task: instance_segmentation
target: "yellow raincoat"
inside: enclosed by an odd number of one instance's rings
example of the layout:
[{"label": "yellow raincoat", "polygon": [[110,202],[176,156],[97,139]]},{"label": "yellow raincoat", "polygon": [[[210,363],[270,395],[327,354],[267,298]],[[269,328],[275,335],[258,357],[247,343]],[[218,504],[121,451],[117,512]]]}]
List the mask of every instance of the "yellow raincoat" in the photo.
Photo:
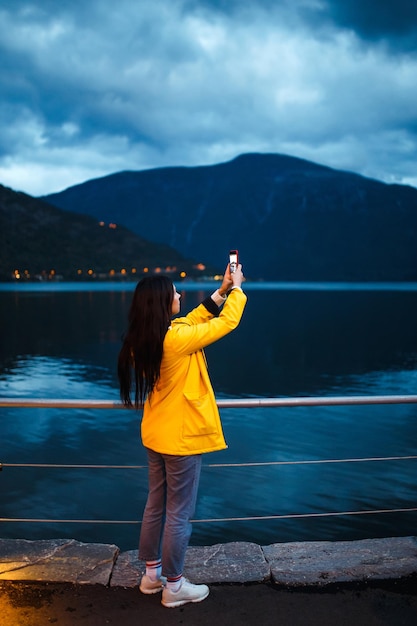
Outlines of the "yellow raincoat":
[{"label": "yellow raincoat", "polygon": [[160,377],[151,395],[145,402],[141,427],[142,443],[147,447],[159,453],[177,455],[187,455],[205,453],[227,448],[223,433],[218,409],[207,369],[203,348],[231,332],[239,324],[246,302],[246,295],[239,289],[233,289],[229,295],[218,318],[201,304],[184,317],[175,319],[166,334],[164,341]]}]

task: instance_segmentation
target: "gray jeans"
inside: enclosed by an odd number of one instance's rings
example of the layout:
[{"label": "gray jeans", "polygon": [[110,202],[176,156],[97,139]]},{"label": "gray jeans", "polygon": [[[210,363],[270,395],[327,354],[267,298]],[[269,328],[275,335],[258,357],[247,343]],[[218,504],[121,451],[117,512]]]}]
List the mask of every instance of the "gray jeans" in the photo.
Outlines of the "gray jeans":
[{"label": "gray jeans", "polygon": [[202,455],[180,456],[161,454],[147,448],[148,460],[148,471],[149,491],[141,528],[139,547],[139,559],[147,561],[162,559],[162,571],[164,576],[175,577],[183,573],[185,554],[191,534],[192,527],[190,520],[195,510],[202,460]]}]

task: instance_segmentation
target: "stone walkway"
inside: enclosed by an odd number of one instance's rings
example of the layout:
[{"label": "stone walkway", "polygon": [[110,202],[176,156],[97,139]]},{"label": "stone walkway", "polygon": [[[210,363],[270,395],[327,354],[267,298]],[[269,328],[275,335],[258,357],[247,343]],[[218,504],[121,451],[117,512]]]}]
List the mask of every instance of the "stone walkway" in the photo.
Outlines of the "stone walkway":
[{"label": "stone walkway", "polygon": [[[184,575],[195,583],[242,583],[269,582],[288,587],[316,586],[323,587],[335,583],[364,582],[399,579],[417,574],[417,536],[340,542],[306,542],[278,543],[267,546],[246,542],[236,542],[199,547],[188,547]],[[145,564],[137,559],[137,550],[121,552],[117,546],[106,544],[88,544],[69,539],[31,541],[20,539],[0,539],[0,581],[21,581],[99,585],[114,587],[132,588],[138,586]]]}]

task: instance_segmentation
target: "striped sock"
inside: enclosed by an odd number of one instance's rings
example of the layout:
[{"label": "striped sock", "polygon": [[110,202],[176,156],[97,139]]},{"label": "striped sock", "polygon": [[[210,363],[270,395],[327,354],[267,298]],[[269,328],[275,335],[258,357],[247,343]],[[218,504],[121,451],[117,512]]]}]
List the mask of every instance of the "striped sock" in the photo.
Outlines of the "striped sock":
[{"label": "striped sock", "polygon": [[161,577],[162,567],[161,559],[153,561],[146,561],[146,574],[150,579],[150,580],[154,582]]},{"label": "striped sock", "polygon": [[172,577],[167,577],[167,581],[166,585],[167,589],[171,589],[170,590],[175,592],[179,590],[181,586],[182,580],[182,574],[178,575],[180,576]]}]

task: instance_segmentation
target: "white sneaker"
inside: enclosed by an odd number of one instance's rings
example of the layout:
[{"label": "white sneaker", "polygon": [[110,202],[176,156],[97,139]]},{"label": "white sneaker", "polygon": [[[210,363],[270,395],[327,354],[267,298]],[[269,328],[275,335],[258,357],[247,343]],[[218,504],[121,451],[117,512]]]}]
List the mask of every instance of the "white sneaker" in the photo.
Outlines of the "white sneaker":
[{"label": "white sneaker", "polygon": [[182,584],[178,591],[173,591],[164,586],[161,603],[166,607],[171,608],[178,607],[187,603],[196,603],[205,599],[209,593],[209,587],[203,584],[199,585],[192,584],[186,579],[182,577]]},{"label": "white sneaker", "polygon": [[142,593],[147,594],[152,594],[157,593],[163,590],[164,586],[166,583],[166,577],[161,577],[153,582],[145,573],[142,577],[139,589]]}]

